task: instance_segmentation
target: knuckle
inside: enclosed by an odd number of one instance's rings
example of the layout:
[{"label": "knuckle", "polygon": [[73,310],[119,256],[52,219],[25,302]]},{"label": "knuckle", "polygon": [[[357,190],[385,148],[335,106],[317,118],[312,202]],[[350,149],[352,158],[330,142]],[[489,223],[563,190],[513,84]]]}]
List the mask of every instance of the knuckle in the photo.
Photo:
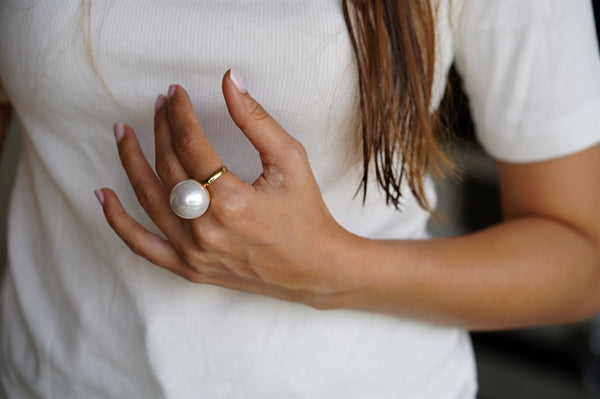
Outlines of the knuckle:
[{"label": "knuckle", "polygon": [[166,178],[176,176],[176,167],[173,160],[169,160],[164,158],[157,158],[155,162],[155,169],[159,177],[164,180]]},{"label": "knuckle", "polygon": [[183,154],[193,153],[196,149],[198,145],[197,140],[197,132],[193,128],[189,127],[182,127],[178,129],[176,138],[173,142],[173,146],[174,150],[178,153]]},{"label": "knuckle", "polygon": [[143,209],[147,210],[151,209],[153,204],[155,203],[157,194],[152,191],[148,189],[148,187],[140,183],[133,183],[132,185],[137,197],[139,203]]},{"label": "knuckle", "polygon": [[219,252],[221,249],[226,248],[226,235],[222,229],[217,227],[204,227],[201,236],[197,236],[196,241],[201,249],[207,252]]},{"label": "knuckle", "polygon": [[305,147],[301,143],[294,139],[293,139],[288,143],[287,143],[284,150],[288,159],[292,162],[303,162],[307,160],[307,155]]},{"label": "knuckle", "polygon": [[217,206],[215,206],[215,212],[221,220],[231,221],[235,221],[248,214],[249,200],[246,196],[242,195],[233,195],[233,194],[224,198],[220,198]]},{"label": "knuckle", "polygon": [[144,252],[141,246],[136,243],[132,242],[128,243],[128,246],[132,253],[133,253],[138,256],[143,256],[144,254]]},{"label": "knuckle", "polygon": [[264,108],[263,106],[258,103],[254,103],[251,107],[250,109],[249,116],[251,120],[256,121],[261,121],[270,117],[268,113]]},{"label": "knuckle", "polygon": [[186,249],[182,252],[181,256],[185,263],[194,268],[194,269],[198,267],[204,263],[206,258],[204,253],[201,248],[191,247]]}]

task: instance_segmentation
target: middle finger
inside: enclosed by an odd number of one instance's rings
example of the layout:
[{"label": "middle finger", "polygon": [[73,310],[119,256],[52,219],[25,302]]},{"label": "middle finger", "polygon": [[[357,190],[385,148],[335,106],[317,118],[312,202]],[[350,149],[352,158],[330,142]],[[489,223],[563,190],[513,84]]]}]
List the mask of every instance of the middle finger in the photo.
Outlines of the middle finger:
[{"label": "middle finger", "polygon": [[168,120],[172,135],[172,146],[183,167],[190,177],[200,182],[203,182],[222,165],[221,159],[207,139],[202,128],[195,115],[189,98],[185,90],[181,87],[177,85],[172,85],[169,90],[169,98],[167,112]]},{"label": "middle finger", "polygon": [[157,99],[155,110],[154,126],[155,136],[155,169],[163,184],[167,192],[170,192],[175,185],[181,181],[190,178],[173,149],[171,134],[167,113],[167,97],[160,95]]}]

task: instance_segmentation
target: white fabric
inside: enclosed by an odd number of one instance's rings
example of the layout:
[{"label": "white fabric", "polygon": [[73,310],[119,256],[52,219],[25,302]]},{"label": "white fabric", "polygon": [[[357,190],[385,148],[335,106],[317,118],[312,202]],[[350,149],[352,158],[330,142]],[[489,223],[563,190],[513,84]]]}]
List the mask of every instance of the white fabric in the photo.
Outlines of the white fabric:
[{"label": "white fabric", "polygon": [[[119,193],[126,208],[149,228],[152,224],[140,209],[118,161],[111,129],[116,120],[133,126],[148,157],[153,158],[152,120],[154,99],[173,82],[188,88],[197,114],[210,139],[229,168],[250,182],[260,171],[256,153],[228,118],[220,90],[221,76],[228,67],[236,66],[250,90],[288,131],[306,146],[315,175],[334,217],[351,232],[374,238],[426,238],[427,214],[408,196],[402,214],[388,207],[373,183],[365,207],[354,195],[360,179],[360,163],[350,156],[354,145],[351,135],[357,103],[356,72],[339,0],[236,1],[134,0],[119,2],[92,2],[90,11],[82,1],[1,0],[0,7],[0,76],[20,121],[25,141],[10,213],[9,269],[2,288],[2,385],[11,397],[80,398],[130,397],[211,398],[469,398],[475,391],[473,356],[466,332],[395,317],[348,311],[317,311],[303,306],[214,287],[194,285],[153,266],[129,252],[108,227],[92,193],[96,187],[111,186]],[[440,8],[438,78],[438,88],[452,59],[453,41],[446,2]],[[489,5],[475,0],[464,12],[458,43],[467,43],[469,25],[475,30],[477,11]],[[471,80],[472,65],[464,76],[477,107],[486,100],[476,80]],[[463,65],[482,55],[462,46],[460,53]],[[515,37],[492,32],[503,46],[515,46]],[[572,139],[574,132],[551,136],[557,147]],[[533,13],[539,2],[521,1]],[[574,103],[589,101],[574,94]],[[580,124],[595,123],[582,117]]]},{"label": "white fabric", "polygon": [[473,117],[479,139],[486,150],[494,157],[509,162],[524,162],[541,161],[577,152],[600,140],[600,61],[594,26],[592,7],[590,0],[466,0],[461,22],[457,24],[456,64],[465,78],[465,89],[471,100]]}]

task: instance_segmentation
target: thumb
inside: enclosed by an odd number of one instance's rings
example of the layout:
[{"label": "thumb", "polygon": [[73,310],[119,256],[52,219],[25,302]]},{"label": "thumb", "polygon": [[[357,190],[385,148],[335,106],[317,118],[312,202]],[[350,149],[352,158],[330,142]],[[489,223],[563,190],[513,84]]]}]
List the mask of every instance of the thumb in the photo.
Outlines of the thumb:
[{"label": "thumb", "polygon": [[245,85],[238,72],[233,68],[224,75],[222,87],[227,107],[232,120],[242,131],[261,155],[264,163],[267,159],[284,167],[290,151],[296,152],[300,147],[304,151],[300,143],[290,136],[246,90]]}]

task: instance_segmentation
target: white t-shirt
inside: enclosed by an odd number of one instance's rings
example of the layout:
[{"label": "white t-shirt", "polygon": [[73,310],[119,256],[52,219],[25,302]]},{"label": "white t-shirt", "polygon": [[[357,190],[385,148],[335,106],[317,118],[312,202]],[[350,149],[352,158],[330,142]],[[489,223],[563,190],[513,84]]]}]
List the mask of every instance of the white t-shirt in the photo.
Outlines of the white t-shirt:
[{"label": "white t-shirt", "polygon": [[[221,74],[234,65],[241,73],[250,91],[291,134],[304,144],[327,205],[338,222],[352,232],[372,238],[425,239],[427,215],[408,194],[401,213],[387,206],[373,183],[365,207],[355,194],[360,180],[360,163],[353,158],[353,129],[357,108],[357,74],[339,0],[234,1],[134,0],[120,2],[0,0],[0,79],[15,109],[24,135],[24,147],[10,209],[9,268],[2,289],[2,386],[11,397],[80,398],[467,398],[476,395],[475,369],[467,332],[398,317],[352,311],[320,311],[300,305],[205,285],[195,285],[150,264],[130,252],[107,225],[92,190],[105,185],[116,189],[128,211],[149,228],[155,229],[139,207],[118,160],[111,127],[116,120],[133,126],[149,159],[153,159],[153,102],[172,83],[182,84],[190,93],[198,119],[227,166],[247,182],[257,177],[261,167],[255,151],[229,119],[220,90]],[[464,78],[483,143],[492,154],[503,159],[519,161],[546,159],[583,149],[600,140],[600,71],[590,6],[586,0],[469,1],[464,8],[443,0],[438,13],[437,99],[454,52]]]}]

